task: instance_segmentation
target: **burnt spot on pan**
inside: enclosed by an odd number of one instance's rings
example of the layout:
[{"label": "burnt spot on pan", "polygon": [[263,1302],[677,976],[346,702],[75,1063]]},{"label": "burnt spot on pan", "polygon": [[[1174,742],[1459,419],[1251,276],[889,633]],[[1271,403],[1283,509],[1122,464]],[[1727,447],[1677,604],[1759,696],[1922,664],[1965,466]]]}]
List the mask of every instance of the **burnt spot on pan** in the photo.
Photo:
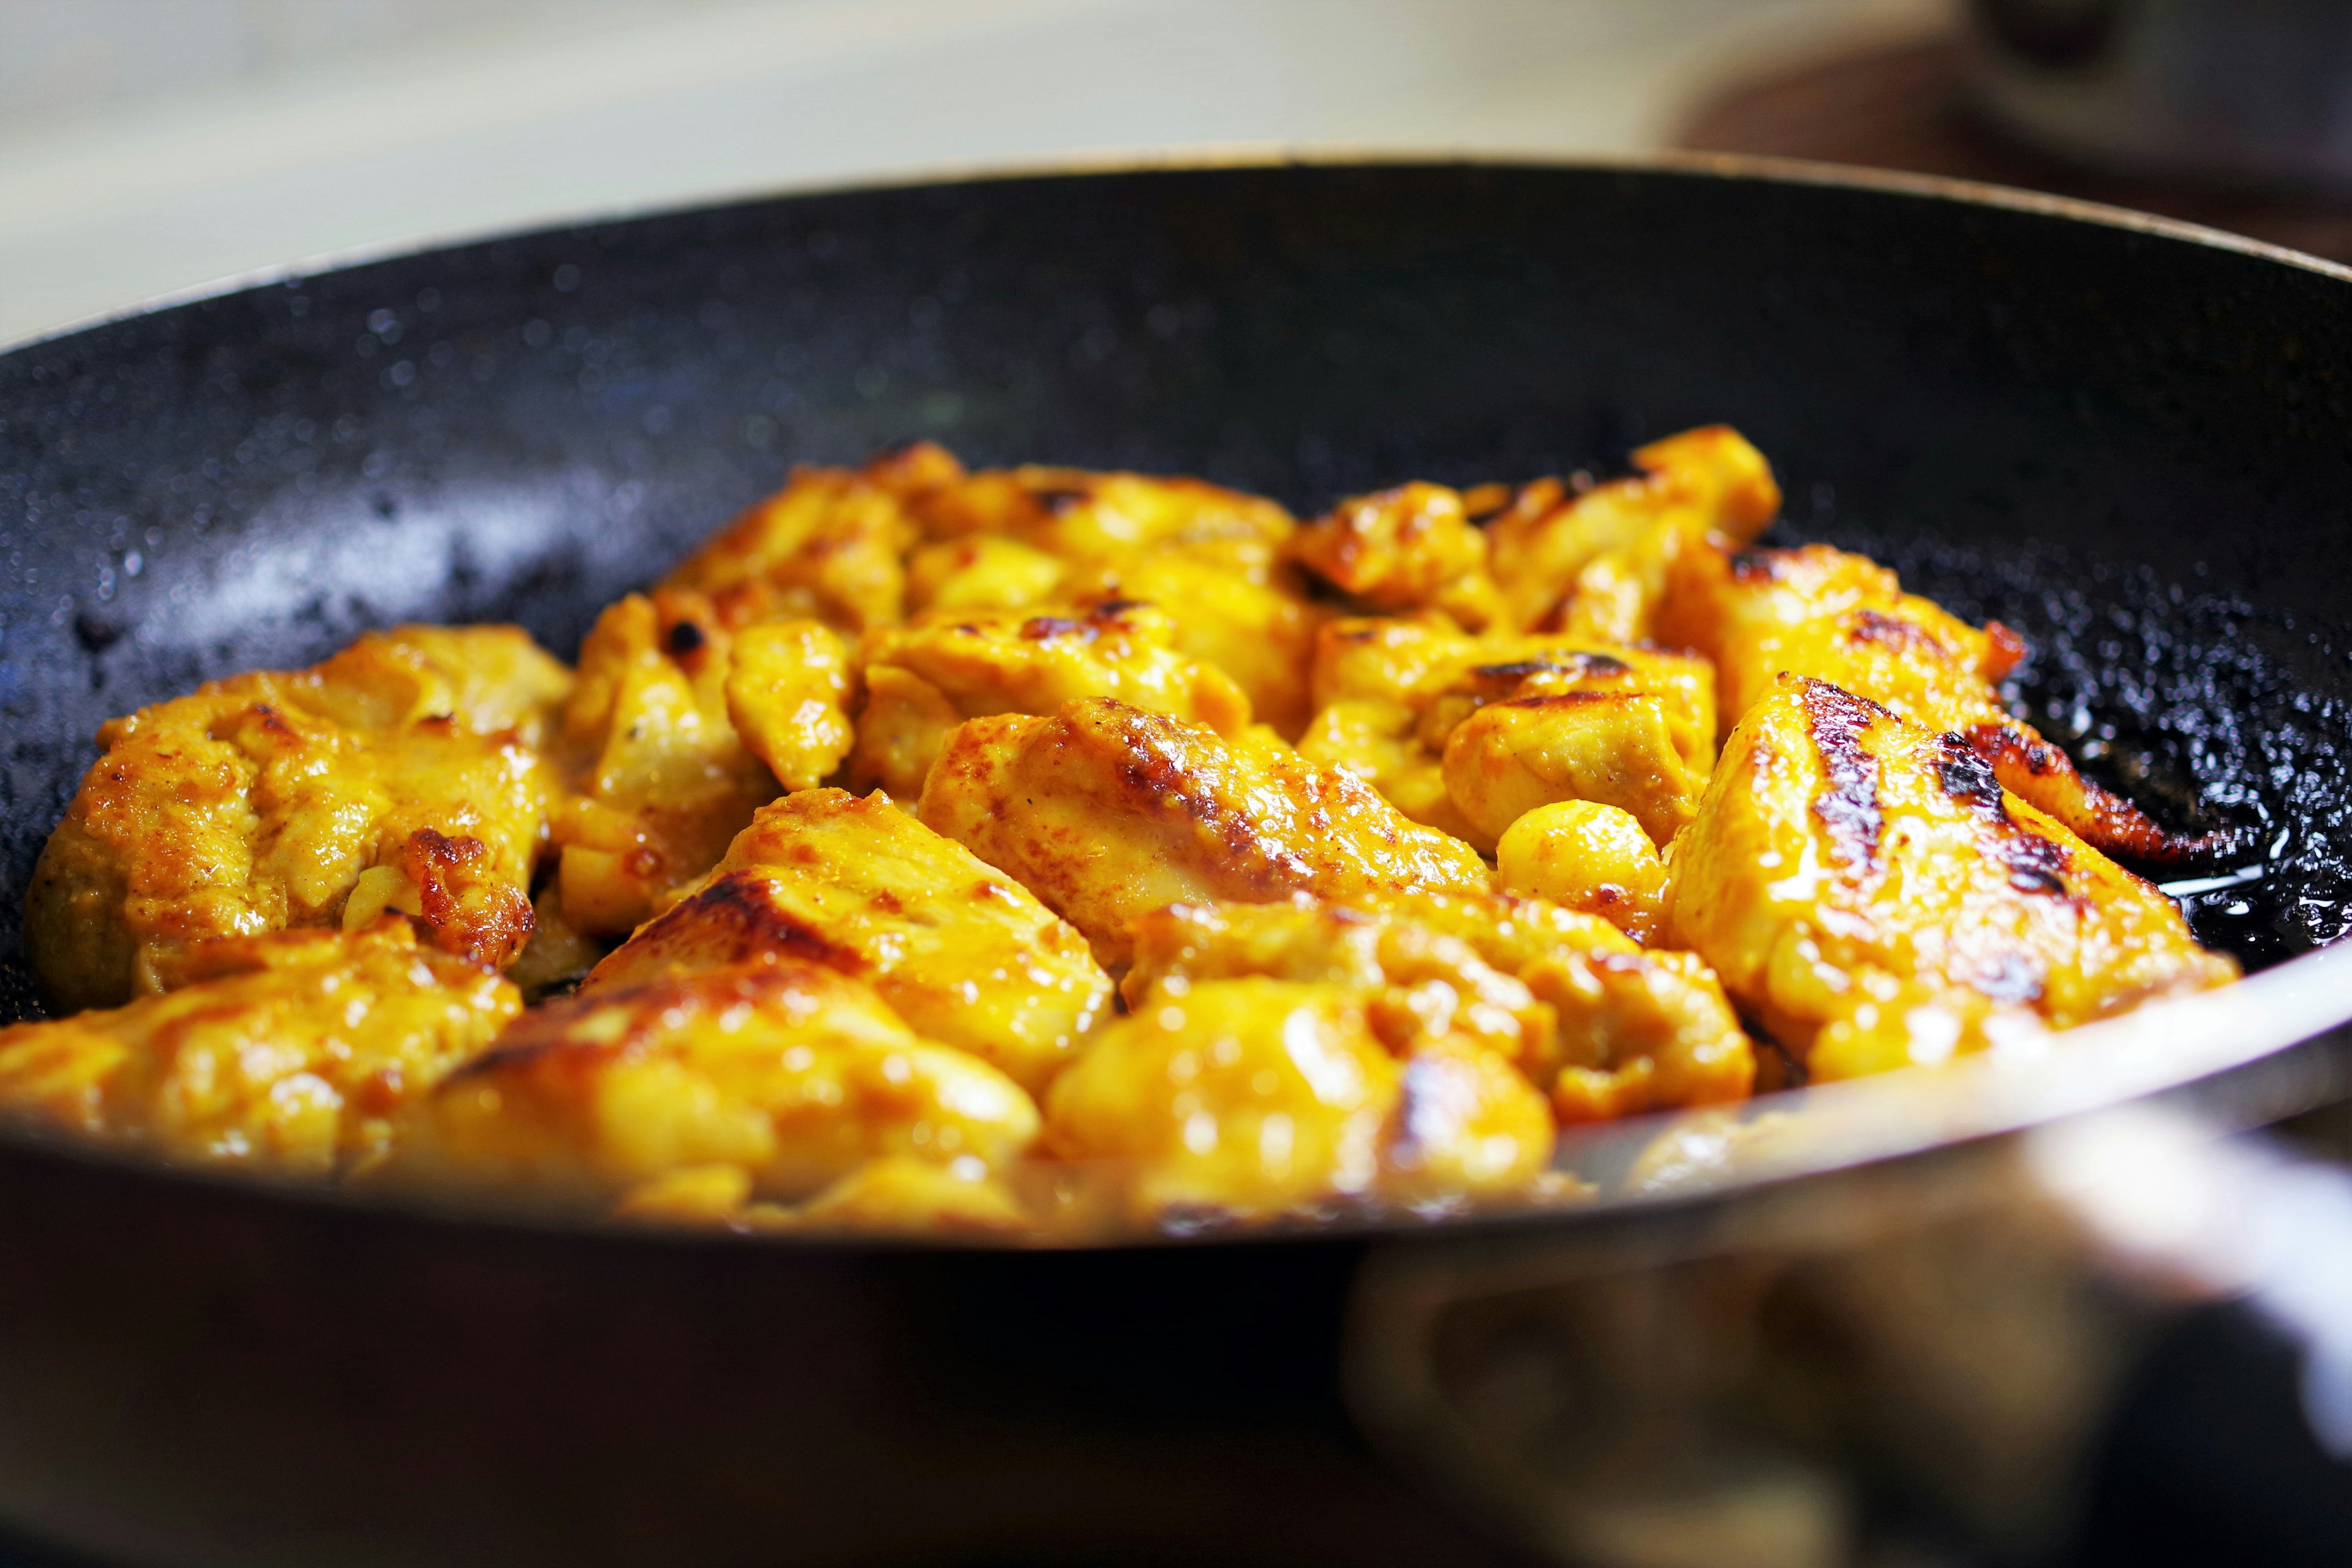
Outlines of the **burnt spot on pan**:
[{"label": "burnt spot on pan", "polygon": [[1811,811],[1829,831],[1836,857],[1857,873],[1877,868],[1884,818],[1877,788],[1878,761],[1861,744],[1861,737],[1876,722],[1890,716],[1881,705],[1822,680],[1806,679],[1801,682],[1800,700],[1813,742],[1828,777],[1828,787],[1812,800]]}]

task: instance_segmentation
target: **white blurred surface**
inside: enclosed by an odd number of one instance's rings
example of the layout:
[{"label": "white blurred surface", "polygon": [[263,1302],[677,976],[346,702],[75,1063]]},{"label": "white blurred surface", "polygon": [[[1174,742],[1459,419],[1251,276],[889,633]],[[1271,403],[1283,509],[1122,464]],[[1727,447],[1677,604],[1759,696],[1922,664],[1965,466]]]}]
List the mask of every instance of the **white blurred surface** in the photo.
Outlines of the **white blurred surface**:
[{"label": "white blurred surface", "polygon": [[700,198],[938,168],[1133,150],[1288,143],[1547,153],[1622,152],[1654,144],[1695,86],[1748,55],[1801,47],[1832,29],[1910,29],[1941,15],[1940,0],[0,0],[0,343],[234,275],[340,253]]}]

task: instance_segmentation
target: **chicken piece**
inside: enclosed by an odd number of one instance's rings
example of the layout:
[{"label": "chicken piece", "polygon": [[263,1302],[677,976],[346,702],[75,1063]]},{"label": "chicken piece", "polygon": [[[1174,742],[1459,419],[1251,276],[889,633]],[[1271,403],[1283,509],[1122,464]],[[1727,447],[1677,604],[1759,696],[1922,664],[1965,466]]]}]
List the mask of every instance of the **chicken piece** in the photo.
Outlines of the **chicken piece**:
[{"label": "chicken piece", "polygon": [[1352,774],[1263,746],[1228,744],[1210,730],[1102,697],[1068,702],[1055,717],[1006,716],[971,721],[956,731],[933,769],[922,797],[922,820],[1017,879],[1087,937],[1104,964],[1124,963],[1132,949],[1127,923],[1135,916],[1175,902],[1273,901],[1300,891],[1336,900],[1414,888],[1483,889],[1490,883],[1486,864],[1460,840],[1408,821]]},{"label": "chicken piece", "polygon": [[1132,924],[1136,956],[1120,987],[1134,1012],[1146,1008],[1155,994],[1181,994],[1197,983],[1252,976],[1346,987],[1365,998],[1369,1026],[1392,1054],[1402,1056],[1438,1039],[1458,1037],[1496,1053],[1533,1078],[1547,1081],[1555,1067],[1554,1016],[1518,980],[1488,965],[1465,942],[1404,919],[1304,900],[1265,904],[1176,905],[1139,917]]},{"label": "chicken piece", "polygon": [[[1490,850],[1515,814],[1585,787],[1646,816],[1647,825],[1671,837],[1712,763],[1715,727],[1713,671],[1701,659],[1656,650],[1581,646],[1565,636],[1470,637],[1429,622],[1341,619],[1322,627],[1312,677],[1318,713],[1299,743],[1303,756],[1365,777],[1406,815]],[[1528,706],[1486,721],[1466,743],[1451,779],[1444,760],[1455,729],[1493,703],[1522,699]],[[1596,738],[1616,765],[1593,765]]]},{"label": "chicken piece", "polygon": [[1141,601],[1160,606],[1173,623],[1175,652],[1219,667],[1241,687],[1260,718],[1294,738],[1307,721],[1306,670],[1319,615],[1283,552],[1297,525],[1276,503],[1192,479],[1042,468],[979,473],[929,494],[917,508],[934,540],[915,552],[908,564],[915,605],[964,613],[985,610],[1079,613],[1106,599]]},{"label": "chicken piece", "polygon": [[1470,522],[1461,493],[1437,485],[1416,482],[1375,494],[1345,500],[1293,537],[1290,554],[1306,568],[1370,611],[1392,613],[1438,611],[1471,633],[1510,625],[1510,613],[1487,568],[1487,537]]},{"label": "chicken piece", "polygon": [[927,490],[914,505],[927,534],[936,541],[990,535],[1013,539],[1068,563],[1111,560],[1166,546],[1220,549],[1234,560],[1271,560],[1296,530],[1296,521],[1277,503],[1196,479],[1026,465],[1014,469],[976,472]]},{"label": "chicken piece", "polygon": [[866,1161],[804,1204],[779,1216],[787,1229],[929,1237],[940,1236],[1008,1239],[1031,1231],[1034,1223],[1016,1194],[999,1178],[958,1161],[945,1165],[913,1156],[891,1156]]},{"label": "chicken piece", "polygon": [[898,677],[877,683],[861,721],[866,733],[851,774],[860,788],[878,784],[898,799],[916,800],[946,734],[937,724],[942,711],[953,713],[953,722],[1003,713],[1051,714],[1075,697],[1108,696],[1234,735],[1251,721],[1248,700],[1223,672],[1172,652],[1173,626],[1165,614],[1148,605],[1110,599],[1078,616],[973,615],[882,632],[869,640],[868,676],[887,668]]},{"label": "chicken piece", "polygon": [[352,933],[310,931],[216,939],[185,954],[171,994],[144,997],[121,1008],[0,1029],[0,1108],[100,1140],[136,1144],[173,1158],[318,1176],[365,1166],[384,1155],[402,1109],[487,1047],[521,1007],[515,986],[457,956],[419,946],[411,925],[396,919]]},{"label": "chicken piece", "polygon": [[1157,991],[1055,1082],[1048,1096],[1045,1147],[1063,1160],[1108,1163],[1139,1218],[1190,1221],[1204,1213],[1255,1219],[1352,1197],[1421,1202],[1497,1196],[1523,1189],[1543,1171],[1554,1130],[1540,1096],[1497,1054],[1450,1037],[1397,1061],[1373,1032],[1364,997],[1348,986],[1254,977],[1202,982],[1177,991]]},{"label": "chicken piece", "polygon": [[765,764],[785,790],[811,789],[831,774],[849,753],[856,735],[849,715],[854,685],[849,649],[838,636],[814,620],[754,625],[736,633],[723,689],[728,717],[746,750]]},{"label": "chicken piece", "polygon": [[1525,487],[1486,530],[1493,573],[1517,626],[1563,631],[1593,642],[1630,644],[1649,638],[1672,565],[1685,548],[1716,536],[1741,545],[1759,534],[1780,510],[1780,493],[1763,456],[1728,426],[1707,426],[1674,436],[1637,450],[1633,458],[1643,474],[1575,491],[1550,480]]},{"label": "chicken piece", "polygon": [[242,674],[109,723],[98,734],[101,751],[36,868],[27,897],[26,932],[35,967],[55,1004],[67,1009],[115,1005],[164,989],[163,973],[191,942],[282,930],[368,924],[387,907],[415,917],[435,946],[498,967],[512,959],[532,929],[529,880],[556,784],[536,751],[572,684],[569,673],[515,627],[407,627],[369,636],[310,670]]},{"label": "chicken piece", "polygon": [[974,1058],[919,1037],[866,986],[823,965],[786,960],[746,968],[665,976],[557,1002],[529,1013],[488,1053],[449,1078],[421,1109],[396,1165],[407,1180],[489,1184],[566,1199],[613,1202],[636,1213],[681,1213],[700,1205],[707,1218],[725,1218],[730,1203],[805,1200],[874,1159],[904,1156],[982,1172],[1015,1160],[1035,1139],[1039,1113],[1021,1087]]},{"label": "chicken piece", "polygon": [[1980,1047],[2012,1032],[2069,1027],[2170,992],[2221,984],[2238,973],[2231,959],[2200,950],[2172,902],[1999,784],[1984,761],[1960,736],[1906,721],[1884,706],[1814,679],[1786,676],[1736,726],[1697,819],[1675,844],[1668,909],[1671,937],[1713,963],[1732,995],[1820,1079],[1844,1078]]},{"label": "chicken piece", "polygon": [[1067,580],[1075,603],[1081,605],[1107,597],[1150,602],[1171,617],[1175,651],[1220,668],[1242,689],[1256,716],[1289,741],[1297,738],[1310,716],[1308,669],[1323,610],[1309,601],[1292,569],[1279,562],[1224,559],[1213,548],[1175,545],[1078,569]]},{"label": "chicken piece", "polygon": [[563,914],[573,930],[593,936],[623,935],[646,920],[667,896],[710,868],[758,805],[779,793],[773,773],[744,743],[730,716],[729,684],[734,641],[709,602],[698,594],[664,590],[652,596],[633,595],[607,607],[582,646],[578,687],[565,712],[562,745],[579,790],[554,822]]},{"label": "chicken piece", "polygon": [[974,1054],[1028,1088],[1037,1089],[1080,1050],[1108,1009],[1111,985],[1082,937],[1005,875],[884,800],[827,789],[794,794],[761,809],[707,880],[604,959],[582,988],[588,994],[676,973],[705,972],[764,961],[817,962],[868,983],[887,1004],[922,1035]]},{"label": "chicken piece", "polygon": [[1518,817],[1500,837],[1496,851],[1498,881],[1506,893],[1550,902],[1605,919],[1645,947],[1664,935],[1667,871],[1656,847],[1640,823],[1622,808],[1573,799],[1540,806]]},{"label": "chicken piece", "polygon": [[900,620],[906,592],[905,556],[920,536],[911,508],[931,490],[961,481],[963,470],[952,457],[935,446],[920,444],[877,458],[861,470],[798,468],[782,490],[753,506],[677,567],[660,586],[699,593],[710,599],[719,625],[732,630],[765,622],[809,618],[854,634]]},{"label": "chicken piece", "polygon": [[1896,574],[1859,555],[1814,544],[1800,549],[1729,552],[1716,547],[1685,552],[1676,563],[1659,635],[1703,651],[1717,666],[1726,727],[1771,693],[1783,673],[1827,681],[1927,728],[1958,733],[1990,764],[2000,784],[2105,852],[2175,864],[2221,846],[2168,834],[2127,801],[2083,778],[2068,757],[2003,708],[1996,687],[2027,651],[2021,637],[1996,621],[1980,631],[1927,599],[1902,592]]},{"label": "chicken piece", "polygon": [[1490,849],[1523,815],[1556,802],[1580,801],[1617,806],[1632,814],[1655,843],[1664,846],[1688,823],[1706,784],[1713,746],[1696,766],[1678,747],[1666,704],[1656,693],[1601,689],[1580,674],[1531,676],[1509,698],[1480,708],[1453,729],[1444,744],[1441,767],[1450,800],[1475,830],[1474,844]]},{"label": "chicken piece", "polygon": [[1581,1122],[1649,1110],[1739,1100],[1753,1090],[1756,1056],[1713,974],[1690,952],[1643,952],[1608,923],[1539,902],[1486,894],[1404,894],[1364,910],[1311,904],[1172,908],[1136,920],[1137,959],[1125,984],[1134,1013],[1203,982],[1250,976],[1343,986],[1362,1002],[1370,1026],[1393,1055],[1411,1057],[1444,1040],[1476,1048],[1512,1067],[1547,1095],[1561,1122]]}]

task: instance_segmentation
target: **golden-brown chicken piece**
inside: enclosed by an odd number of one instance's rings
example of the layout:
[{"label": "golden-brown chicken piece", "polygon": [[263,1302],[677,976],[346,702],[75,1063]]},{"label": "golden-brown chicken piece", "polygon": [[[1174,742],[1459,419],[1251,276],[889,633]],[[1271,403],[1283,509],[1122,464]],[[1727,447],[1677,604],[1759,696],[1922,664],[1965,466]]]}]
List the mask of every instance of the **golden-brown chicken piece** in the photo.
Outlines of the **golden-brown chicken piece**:
[{"label": "golden-brown chicken piece", "polygon": [[570,998],[530,1012],[491,1050],[446,1079],[417,1114],[398,1157],[399,1173],[413,1179],[467,1182],[679,1213],[691,1208],[697,1189],[714,1219],[733,1203],[803,1201],[877,1157],[908,1156],[978,1172],[1000,1166],[1026,1151],[1039,1126],[1036,1107],[1017,1085],[973,1057],[919,1038],[866,986],[825,966],[790,961],[734,970],[673,975]]},{"label": "golden-brown chicken piece", "polygon": [[914,552],[908,565],[912,605],[961,613],[984,610],[1080,613],[1108,598],[1140,601],[1159,606],[1173,622],[1175,651],[1218,667],[1241,686],[1259,718],[1294,737],[1307,718],[1306,671],[1318,615],[1283,552],[1297,524],[1274,502],[1191,479],[1045,468],[981,472],[926,493],[916,506],[933,542]]},{"label": "golden-brown chicken piece", "polygon": [[1442,612],[1468,632],[1511,628],[1510,611],[1487,569],[1487,536],[1471,523],[1461,493],[1444,487],[1416,481],[1380,493],[1342,500],[1332,511],[1299,531],[1291,542],[1291,555],[1308,570],[1370,611],[1387,613]]},{"label": "golden-brown chicken piece", "polygon": [[877,784],[899,800],[915,801],[948,731],[965,720],[1005,713],[1052,714],[1076,697],[1107,696],[1234,735],[1251,721],[1248,700],[1223,670],[1173,652],[1174,626],[1165,613],[1150,605],[1110,599],[1077,616],[983,614],[934,618],[870,637],[866,661],[871,688],[851,778],[860,788]]},{"label": "golden-brown chicken piece", "polygon": [[1111,985],[1081,936],[1008,877],[881,798],[826,789],[794,794],[762,808],[705,882],[603,960],[582,988],[584,994],[643,983],[664,974],[701,972],[769,960],[820,963],[865,981],[921,1035],[977,1055],[1033,1089],[1078,1053],[1108,1008]]},{"label": "golden-brown chicken piece", "polygon": [[2127,801],[2083,778],[2069,757],[2002,707],[1996,686],[2026,652],[2022,639],[1996,621],[1980,631],[1926,598],[1903,593],[1895,574],[1859,555],[1816,544],[1795,550],[1740,552],[1706,548],[1685,552],[1675,564],[1659,635],[1697,648],[1717,663],[1726,727],[1770,693],[1782,673],[1821,679],[1873,700],[1916,724],[1959,734],[1988,762],[2002,784],[2104,851],[2160,862],[2184,860],[2209,847],[2206,841],[2170,836]]},{"label": "golden-brown chicken piece", "polygon": [[[1681,825],[1713,759],[1714,674],[1703,659],[1654,650],[1594,646],[1563,635],[1471,637],[1427,621],[1343,620],[1326,624],[1319,634],[1313,684],[1319,712],[1298,744],[1303,756],[1365,777],[1407,816],[1490,849],[1517,814],[1585,787],[1604,792],[1594,798],[1633,809],[1664,837]],[[1520,700],[1526,705],[1483,722],[1464,742],[1450,777],[1444,759],[1456,731],[1492,704]]]},{"label": "golden-brown chicken piece", "polygon": [[2238,972],[2231,959],[2200,950],[2172,902],[2023,801],[2003,791],[1979,755],[1958,736],[1906,721],[1883,706],[1819,680],[1786,676],[1735,728],[1697,820],[1675,845],[1669,914],[1672,940],[1706,956],[1743,1006],[1822,1079],[1843,1078],[1979,1047],[2010,1031],[2070,1027],[2165,993],[2224,984]]},{"label": "golden-brown chicken piece", "polygon": [[1500,837],[1496,853],[1499,885],[1506,893],[1550,902],[1605,919],[1646,947],[1664,936],[1668,873],[1654,843],[1633,815],[1618,807],[1575,799],[1541,806],[1518,817]]},{"label": "golden-brown chicken piece", "polygon": [[742,740],[730,715],[730,684],[734,642],[708,599],[696,593],[663,590],[651,596],[634,594],[607,607],[582,646],[578,688],[565,711],[562,746],[579,792],[555,820],[562,911],[572,929],[591,935],[619,936],[651,916],[664,897],[710,868],[758,805],[779,793],[775,775]]},{"label": "golden-brown chicken piece", "polygon": [[813,619],[754,625],[735,633],[723,689],[728,717],[745,748],[765,764],[785,790],[811,789],[833,773],[850,752],[856,734],[848,713],[855,687],[849,647],[837,635]]},{"label": "golden-brown chicken piece", "polygon": [[1051,718],[1011,716],[972,721],[957,730],[930,773],[922,799],[922,820],[1017,879],[1087,937],[1105,964],[1123,963],[1131,949],[1127,923],[1135,916],[1175,902],[1273,901],[1300,891],[1340,901],[1389,890],[1486,889],[1491,875],[1475,852],[1457,839],[1405,819],[1356,776],[1270,747],[1229,744],[1207,729],[1101,697],[1074,700]]},{"label": "golden-brown chicken piece", "polygon": [[1253,977],[1343,986],[1364,996],[1369,1026],[1392,1054],[1402,1056],[1441,1038],[1457,1036],[1498,1054],[1538,1081],[1549,1081],[1556,1065],[1553,1014],[1516,977],[1488,965],[1467,942],[1402,917],[1299,899],[1278,903],[1179,904],[1141,916],[1132,922],[1136,955],[1120,988],[1134,1012],[1146,1007],[1154,994],[1181,994],[1192,985],[1215,980]]},{"label": "golden-brown chicken piece", "polygon": [[497,967],[511,960],[532,929],[529,881],[555,785],[535,750],[571,686],[571,675],[515,627],[408,627],[369,636],[310,670],[243,674],[108,723],[98,736],[102,752],[47,847],[27,894],[26,933],[35,966],[55,1002],[66,1008],[114,1005],[165,988],[165,973],[189,943],[284,929],[366,925],[388,907],[415,916],[436,946]]},{"label": "golden-brown chicken piece", "polygon": [[1715,537],[1743,544],[1763,531],[1780,509],[1780,495],[1765,458],[1734,430],[1720,426],[1698,428],[1653,443],[1633,454],[1641,474],[1574,491],[1553,480],[1527,486],[1486,529],[1494,579],[1500,584],[1516,626],[1561,630],[1594,642],[1629,644],[1650,638],[1670,568],[1685,547]]},{"label": "golden-brown chicken piece", "polygon": [[1655,844],[1665,845],[1688,823],[1705,787],[1714,748],[1706,746],[1698,763],[1678,746],[1667,702],[1655,691],[1610,689],[1580,672],[1532,674],[1509,697],[1480,708],[1451,730],[1443,751],[1442,772],[1449,797],[1485,847],[1492,847],[1523,815],[1561,801],[1592,802],[1619,807],[1633,816]]},{"label": "golden-brown chicken piece", "polygon": [[933,445],[919,444],[877,458],[861,470],[798,468],[782,490],[753,506],[677,567],[661,584],[665,589],[698,591],[712,602],[720,624],[731,629],[766,622],[809,618],[853,633],[896,623],[905,610],[905,557],[920,534],[908,508],[931,489],[961,480],[962,470],[953,458]]},{"label": "golden-brown chicken piece", "polygon": [[295,931],[212,941],[188,955],[178,989],[115,1009],[0,1029],[0,1108],[93,1137],[140,1145],[170,1156],[317,1176],[364,1166],[386,1152],[399,1114],[456,1067],[483,1050],[521,1007],[514,986],[461,958],[419,946],[407,921],[389,921],[357,932]]},{"label": "golden-brown chicken piece", "polygon": [[1137,958],[1125,987],[1138,1014],[1155,997],[1204,981],[1254,976],[1347,987],[1365,1006],[1370,1026],[1393,1055],[1410,1056],[1443,1039],[1475,1047],[1509,1064],[1549,1097],[1560,1121],[1574,1122],[1746,1098],[1754,1087],[1755,1055],[1717,980],[1694,954],[1643,952],[1608,923],[1539,902],[1489,894],[1404,894],[1367,910],[1314,904],[1180,906],[1136,920]]},{"label": "golden-brown chicken piece", "polygon": [[1139,1218],[1197,1218],[1203,1211],[1243,1218],[1265,1217],[1337,1200],[1376,1196],[1408,1203],[1496,1196],[1522,1190],[1543,1171],[1554,1135],[1541,1099],[1503,1057],[1458,1037],[1444,1037],[1397,1060],[1374,1031],[1364,994],[1347,985],[1249,977],[1158,989],[1055,1083],[1048,1098],[1045,1145],[1061,1159],[1107,1163],[1103,1178],[1123,1184]]}]

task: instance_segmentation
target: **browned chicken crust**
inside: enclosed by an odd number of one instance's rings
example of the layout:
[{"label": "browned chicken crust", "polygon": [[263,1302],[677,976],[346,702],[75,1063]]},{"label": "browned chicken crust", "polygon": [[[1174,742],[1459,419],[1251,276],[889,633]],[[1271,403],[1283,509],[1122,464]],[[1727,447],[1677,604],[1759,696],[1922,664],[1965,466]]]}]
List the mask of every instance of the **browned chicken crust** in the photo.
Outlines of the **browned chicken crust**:
[{"label": "browned chicken crust", "polygon": [[102,751],[34,871],[25,927],[36,969],[52,997],[65,1008],[115,1005],[168,988],[175,964],[194,943],[287,929],[362,927],[388,909],[409,914],[436,947],[496,968],[512,960],[533,928],[529,879],[559,785],[538,752],[572,686],[570,674],[515,627],[404,627],[369,636],[310,670],[243,674],[107,724],[98,736]]},{"label": "browned chicken crust", "polygon": [[827,789],[795,794],[762,808],[707,879],[600,963],[581,988],[587,994],[672,973],[706,972],[765,962],[815,962],[871,983],[881,999],[923,1035],[972,1052],[1033,1089],[1077,1054],[1108,1010],[1111,986],[1082,937],[1009,877],[883,799]]},{"label": "browned chicken crust", "polygon": [[1022,1153],[1037,1134],[1038,1111],[1020,1087],[974,1058],[920,1038],[866,986],[824,965],[785,962],[620,984],[535,1009],[485,1054],[446,1080],[419,1112],[398,1157],[407,1177],[488,1184],[543,1195],[614,1199],[646,1215],[735,1219],[753,1199],[787,1204],[813,1198],[876,1159],[910,1158],[950,1167],[975,1181]]},{"label": "browned chicken crust", "polygon": [[521,1007],[515,987],[461,958],[418,945],[409,923],[394,919],[352,933],[303,931],[207,942],[179,976],[180,989],[114,1009],[0,1029],[0,1106],[62,1128],[143,1146],[170,1157],[316,1176],[366,1166],[388,1151],[398,1118],[455,1067],[481,1051]]},{"label": "browned chicken crust", "polygon": [[1906,721],[1884,706],[1817,679],[1785,676],[1735,727],[1697,820],[1674,847],[1670,935],[1713,963],[1733,995],[1821,1079],[1851,1077],[2086,1022],[2166,992],[2209,987],[2236,977],[2234,963],[2199,948],[2174,904],[2001,785],[1963,736]]},{"label": "browned chicken crust", "polygon": [[1456,838],[1407,820],[1353,775],[1284,751],[1232,745],[1207,729],[1107,698],[1073,700],[1052,718],[1008,717],[973,721],[957,729],[934,767],[922,798],[922,820],[1017,879],[1087,937],[1104,963],[1124,963],[1131,952],[1129,921],[1174,902],[1272,901],[1299,891],[1334,900],[1419,889],[1485,889],[1492,875],[1475,851]]},{"label": "browned chicken crust", "polygon": [[1726,728],[1769,692],[1783,673],[1822,679],[1874,700],[1904,719],[1963,736],[2006,787],[2064,823],[2078,836],[2107,851],[2151,861],[2179,861],[2220,846],[2168,834],[2128,802],[2082,777],[2071,760],[2003,707],[1996,686],[2026,651],[2018,636],[1996,621],[1980,631],[1926,599],[1902,592],[1895,574],[1863,557],[1819,544],[1788,551],[1728,551],[1718,545],[1680,552],[1659,635],[1702,652],[1717,665]]}]

